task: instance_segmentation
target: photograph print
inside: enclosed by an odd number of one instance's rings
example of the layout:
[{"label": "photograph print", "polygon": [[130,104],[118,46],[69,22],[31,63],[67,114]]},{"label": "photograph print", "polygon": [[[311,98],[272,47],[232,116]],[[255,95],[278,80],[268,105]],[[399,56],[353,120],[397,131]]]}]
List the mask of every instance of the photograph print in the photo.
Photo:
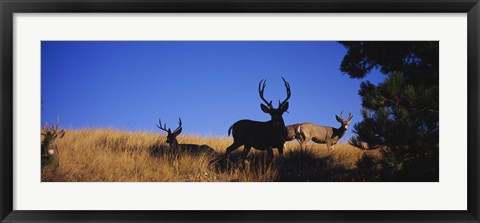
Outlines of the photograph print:
[{"label": "photograph print", "polygon": [[41,141],[41,182],[439,182],[439,41],[86,41],[41,41],[41,122],[39,126]]}]

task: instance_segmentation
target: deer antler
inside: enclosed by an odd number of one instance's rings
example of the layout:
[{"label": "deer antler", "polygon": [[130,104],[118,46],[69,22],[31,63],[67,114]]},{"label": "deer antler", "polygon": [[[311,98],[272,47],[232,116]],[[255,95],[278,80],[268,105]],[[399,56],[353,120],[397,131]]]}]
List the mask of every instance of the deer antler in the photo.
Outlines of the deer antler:
[{"label": "deer antler", "polygon": [[53,120],[52,119],[50,130],[53,130],[51,131],[55,132],[55,128]]},{"label": "deer antler", "polygon": [[[346,120],[347,122],[351,122],[350,121],[353,117],[350,111],[349,114]],[[343,111],[341,111],[340,116],[340,118],[342,121],[346,119],[343,119]]]},{"label": "deer antler", "polygon": [[56,122],[55,122],[52,120],[50,124],[47,120],[45,123],[42,128],[41,133],[41,135],[45,136],[48,135],[53,136],[51,137],[55,138],[60,134],[64,135],[62,133],[64,130],[59,131],[60,122],[60,118],[58,117]]},{"label": "deer antler", "polygon": [[282,107],[283,107],[283,106],[289,99],[291,95],[291,91],[289,83],[282,77],[282,79],[284,82],[287,92],[287,97],[284,101],[279,104],[279,108]]},{"label": "deer antler", "polygon": [[[272,103],[272,101],[269,102],[265,99],[263,93],[264,95],[264,91],[266,84],[266,80],[261,80],[258,87],[259,93],[261,98],[266,104],[269,108],[273,108]],[[262,83],[263,81],[263,85]]]},{"label": "deer antler", "polygon": [[162,130],[167,132],[168,134],[169,130],[167,130],[166,125],[166,124],[165,122],[162,128],[162,125],[160,117],[159,120],[159,124],[157,124],[157,127]]},{"label": "deer antler", "polygon": [[45,124],[43,130],[48,131],[52,131],[53,133],[57,133],[59,126],[60,122],[60,118],[58,116],[57,121],[58,122],[54,122],[52,119],[50,126],[49,125],[47,121]]},{"label": "deer antler", "polygon": [[57,131],[59,127],[60,122],[60,118],[58,116],[57,118],[57,122],[55,127],[55,131]]},{"label": "deer antler", "polygon": [[179,127],[178,127],[173,131],[176,132],[181,128],[182,128],[182,122],[180,118],[179,119]]}]

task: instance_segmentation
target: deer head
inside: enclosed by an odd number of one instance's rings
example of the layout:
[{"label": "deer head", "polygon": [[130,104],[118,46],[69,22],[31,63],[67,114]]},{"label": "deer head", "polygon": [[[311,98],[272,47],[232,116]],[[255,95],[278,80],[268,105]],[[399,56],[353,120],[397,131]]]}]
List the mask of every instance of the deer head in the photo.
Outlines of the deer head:
[{"label": "deer head", "polygon": [[178,127],[172,132],[170,128],[167,129],[166,124],[165,122],[163,126],[162,125],[161,121],[159,118],[159,123],[157,126],[158,128],[167,132],[167,139],[166,143],[170,145],[171,146],[178,144],[176,137],[181,133],[182,129],[182,122],[180,118],[179,119],[179,127]]},{"label": "deer head", "polygon": [[42,139],[41,147],[42,151],[42,156],[44,156],[48,157],[54,155],[54,149],[56,141],[64,137],[65,132],[63,129],[59,131],[58,129],[60,120],[58,118],[57,123],[52,122],[49,126],[47,121],[42,129],[41,133]]},{"label": "deer head", "polygon": [[351,121],[353,117],[350,111],[349,115],[345,121],[342,116],[343,112],[343,110],[340,114],[340,117],[336,115],[336,120],[342,124],[341,128],[346,129],[344,130],[348,129],[348,126]]},{"label": "deer head", "polygon": [[279,124],[280,125],[284,125],[284,122],[282,116],[284,112],[288,110],[289,105],[288,100],[289,99],[291,95],[290,86],[288,82],[282,77],[282,79],[284,82],[287,91],[287,95],[286,99],[281,102],[279,100],[279,104],[277,108],[273,108],[272,101],[267,101],[264,97],[264,91],[266,84],[266,80],[261,80],[258,87],[260,97],[265,103],[266,104],[261,104],[261,107],[262,111],[271,115],[271,120],[275,123]]}]

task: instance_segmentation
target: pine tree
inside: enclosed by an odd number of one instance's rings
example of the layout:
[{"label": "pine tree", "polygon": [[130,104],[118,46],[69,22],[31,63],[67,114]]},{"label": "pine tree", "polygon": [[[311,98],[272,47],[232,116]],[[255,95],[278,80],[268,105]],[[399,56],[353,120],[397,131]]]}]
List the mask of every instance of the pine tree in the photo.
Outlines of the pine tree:
[{"label": "pine tree", "polygon": [[375,161],[381,163],[386,174],[384,180],[403,181],[438,181],[439,137],[439,43],[423,41],[381,42],[377,41],[371,42],[339,42],[349,50],[342,61],[340,70],[353,78],[363,78],[373,69],[377,69],[387,76],[382,83],[375,85],[368,81],[361,82],[359,94],[362,98],[362,112],[363,120],[354,126],[355,136],[350,139],[350,143],[356,146],[365,148],[367,144],[369,149],[382,148],[383,158]]}]

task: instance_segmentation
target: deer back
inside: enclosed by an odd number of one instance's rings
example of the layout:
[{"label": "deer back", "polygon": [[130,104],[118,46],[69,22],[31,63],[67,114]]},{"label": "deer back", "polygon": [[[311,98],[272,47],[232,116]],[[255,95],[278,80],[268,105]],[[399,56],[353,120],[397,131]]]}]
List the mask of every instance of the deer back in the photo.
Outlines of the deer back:
[{"label": "deer back", "polygon": [[178,144],[179,149],[180,151],[192,154],[214,154],[215,152],[215,150],[207,145],[189,144]]},{"label": "deer back", "polygon": [[306,138],[310,138],[314,141],[320,143],[322,143],[331,138],[333,134],[333,127],[327,126],[322,126],[307,122],[306,123],[302,123],[299,129],[297,130],[301,131],[298,133],[301,134]]}]

